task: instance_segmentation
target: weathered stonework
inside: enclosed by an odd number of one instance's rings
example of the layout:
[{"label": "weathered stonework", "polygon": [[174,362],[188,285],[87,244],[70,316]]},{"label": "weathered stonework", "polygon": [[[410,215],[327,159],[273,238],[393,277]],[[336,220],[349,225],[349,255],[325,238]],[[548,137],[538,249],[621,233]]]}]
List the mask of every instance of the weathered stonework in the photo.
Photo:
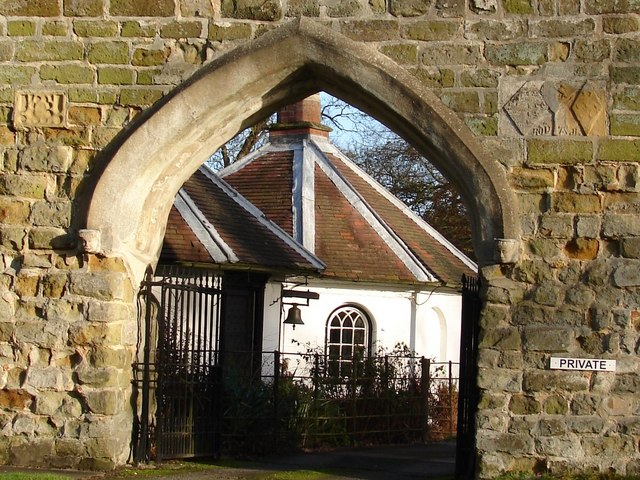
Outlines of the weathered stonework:
[{"label": "weathered stonework", "polygon": [[[308,54],[298,45],[268,42],[301,14],[323,33],[326,41],[293,31],[315,63],[303,75],[327,75],[320,67],[330,66],[335,72],[321,79],[349,100],[368,98],[376,113],[395,112],[393,127],[433,154],[443,144],[455,153],[433,161],[469,194],[477,232],[495,223],[506,230],[475,242],[482,264],[484,306],[480,323],[478,436],[479,478],[510,470],[542,471],[591,470],[639,473],[638,417],[640,302],[640,198],[640,10],[637,3],[622,1],[532,1],[524,0],[348,1],[60,0],[0,1],[0,365],[0,464],[108,469],[127,461],[132,425],[130,381],[136,341],[136,292],[141,262],[153,263],[152,252],[176,189],[170,178],[187,175],[215,142],[230,138],[249,115],[270,113],[255,106],[271,103],[270,91],[286,96],[306,93],[301,80],[285,87],[270,69],[300,73],[294,62]],[[133,167],[145,163],[137,176],[123,176],[102,208],[133,222],[118,231],[87,225],[87,210],[98,208],[90,193],[111,165]],[[547,370],[550,355],[616,358],[618,372],[564,372]],[[492,163],[491,179],[504,177],[504,183],[473,183],[474,175],[461,176],[458,169],[469,167],[464,151],[471,151],[476,172]],[[198,83],[186,81],[195,73],[218,88],[212,101],[210,88],[180,96]],[[514,253],[508,260],[496,254],[496,239],[506,239]],[[135,181],[138,189],[119,206],[119,196]],[[260,91],[256,68],[273,82]],[[353,56],[345,60],[336,45],[345,46]],[[492,187],[511,196],[487,195]],[[495,211],[511,211],[497,222]],[[160,107],[165,96],[172,95],[170,104]],[[397,79],[382,76],[392,69]],[[270,44],[286,50],[269,52]],[[162,150],[151,156],[149,146]]]}]

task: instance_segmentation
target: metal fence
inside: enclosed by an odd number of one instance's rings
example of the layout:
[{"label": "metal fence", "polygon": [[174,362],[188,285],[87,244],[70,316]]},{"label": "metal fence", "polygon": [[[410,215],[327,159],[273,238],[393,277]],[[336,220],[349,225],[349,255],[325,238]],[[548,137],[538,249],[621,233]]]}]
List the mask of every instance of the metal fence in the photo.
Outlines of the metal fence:
[{"label": "metal fence", "polygon": [[418,443],[454,436],[456,432],[457,416],[458,363],[436,363],[420,357],[389,355],[353,359],[345,372],[342,359],[342,377],[332,375],[336,360],[319,353],[307,354],[272,352],[262,352],[262,368],[259,374],[237,375],[224,378],[222,429],[222,447],[229,453],[239,452],[260,454],[276,450],[331,448],[345,446]]}]

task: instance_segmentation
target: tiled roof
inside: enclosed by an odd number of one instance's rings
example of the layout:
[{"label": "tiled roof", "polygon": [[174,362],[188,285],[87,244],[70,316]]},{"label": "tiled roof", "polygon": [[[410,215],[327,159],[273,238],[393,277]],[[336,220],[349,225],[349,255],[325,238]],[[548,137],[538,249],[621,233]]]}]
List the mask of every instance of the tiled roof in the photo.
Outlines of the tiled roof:
[{"label": "tiled roof", "polygon": [[[281,226],[291,233],[297,209],[306,218],[301,222],[304,228],[309,228],[309,219],[313,217],[314,242],[306,245],[327,265],[322,276],[345,280],[400,283],[435,283],[458,284],[463,274],[471,275],[475,273],[475,264],[388,192],[381,193],[382,187],[364,173],[325,140],[313,135],[301,135],[266,145],[258,152],[228,169],[220,172],[221,176],[258,207],[270,219],[283,222]],[[299,162],[313,162],[314,175],[305,177],[307,182],[313,181],[313,188],[306,188],[307,195],[312,191],[315,216],[311,217],[299,205],[303,202],[294,198],[301,189],[296,189],[295,184],[302,181],[293,172],[304,170],[300,165],[295,167],[294,150]]]},{"label": "tiled roof", "polygon": [[277,151],[267,153],[251,162],[247,163],[245,167],[227,175],[224,179],[243,195],[248,201],[252,203],[268,216],[268,218],[277,224],[291,236],[293,232],[292,205],[293,174],[291,168],[293,157],[293,151]]},{"label": "tiled roof", "polygon": [[451,251],[442,240],[434,236],[421,227],[422,221],[414,214],[406,209],[401,209],[380,192],[381,187],[351,162],[344,157],[328,153],[327,157],[343,176],[364,199],[368,204],[420,260],[422,264],[440,280],[449,283],[456,283],[460,281],[462,275],[475,275],[475,271],[465,262],[461,261],[460,256]]},{"label": "tiled roof", "polygon": [[259,212],[225,183],[205,168],[201,167],[184,185],[171,211],[161,257],[161,261],[196,262],[213,263],[245,268],[251,268],[266,271],[275,270],[296,273],[315,271],[322,268],[322,263],[307,252],[276,226],[266,221]]}]

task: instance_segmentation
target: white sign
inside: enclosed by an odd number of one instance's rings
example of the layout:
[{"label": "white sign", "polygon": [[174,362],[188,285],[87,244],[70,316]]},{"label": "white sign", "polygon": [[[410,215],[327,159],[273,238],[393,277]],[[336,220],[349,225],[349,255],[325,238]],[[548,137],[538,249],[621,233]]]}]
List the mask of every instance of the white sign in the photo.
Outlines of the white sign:
[{"label": "white sign", "polygon": [[616,360],[604,359],[591,359],[569,358],[558,358],[552,357],[550,360],[550,369],[577,370],[600,371],[616,371]]}]

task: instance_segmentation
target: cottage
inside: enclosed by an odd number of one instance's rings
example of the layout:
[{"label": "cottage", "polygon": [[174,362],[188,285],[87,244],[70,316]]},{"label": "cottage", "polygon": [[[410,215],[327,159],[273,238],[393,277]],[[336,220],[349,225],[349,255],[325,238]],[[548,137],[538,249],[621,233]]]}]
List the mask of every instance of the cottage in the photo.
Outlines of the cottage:
[{"label": "cottage", "polygon": [[[259,301],[262,318],[245,334],[262,337],[244,343],[238,339],[232,340],[237,348],[298,353],[309,349],[320,350],[346,361],[358,352],[367,354],[393,350],[396,344],[404,344],[412,352],[441,361],[458,361],[461,303],[459,288],[462,275],[475,275],[477,265],[335,148],[328,139],[330,129],[320,123],[320,96],[315,95],[281,110],[266,145],[218,173],[222,181],[204,167],[185,185],[177,199],[169,221],[160,263],[224,263],[226,270],[262,271],[264,283],[264,298]],[[247,240],[252,234],[251,248],[260,250],[268,241],[219,204],[223,198],[210,194],[218,189],[233,197],[283,241],[309,262],[305,269],[300,262],[276,269],[273,260],[253,253],[249,261],[202,253],[204,243],[215,243],[217,227],[230,237]],[[294,311],[303,325],[292,325],[284,319]],[[192,240],[187,249],[177,247],[183,239],[195,235],[199,241]],[[240,200],[230,186],[246,198]],[[276,252],[268,247],[264,251]]]}]

